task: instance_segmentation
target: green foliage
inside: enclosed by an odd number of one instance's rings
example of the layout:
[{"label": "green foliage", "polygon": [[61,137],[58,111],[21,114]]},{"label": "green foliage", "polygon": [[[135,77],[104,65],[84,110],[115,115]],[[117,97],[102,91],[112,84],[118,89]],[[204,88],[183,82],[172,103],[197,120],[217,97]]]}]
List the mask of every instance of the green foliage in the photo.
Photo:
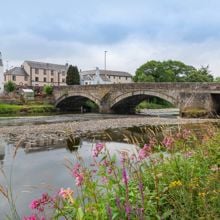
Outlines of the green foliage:
[{"label": "green foliage", "polygon": [[161,62],[152,60],[147,62],[137,69],[135,75],[132,79],[136,82],[211,82],[213,81],[213,77],[208,69],[208,65],[207,67],[201,67],[198,71],[195,67],[187,65],[179,61],[175,61],[171,60]]},{"label": "green foliage", "polygon": [[164,101],[163,103],[153,102],[155,101],[150,102],[148,101],[144,101],[140,103],[136,108],[137,109],[157,109],[170,108],[174,107],[171,103]]},{"label": "green foliage", "polygon": [[52,95],[53,91],[53,86],[51,85],[45,85],[43,89],[43,92],[47,95]]},{"label": "green foliage", "polygon": [[16,84],[14,82],[10,81],[9,81],[5,83],[4,86],[4,90],[9,93],[15,91],[16,87]]},{"label": "green foliage", "polygon": [[55,112],[56,110],[56,108],[52,105],[47,104],[37,105],[36,104],[30,105],[22,105],[6,104],[0,103],[0,116],[11,115],[9,116],[16,115],[29,115],[42,114],[51,112]]},{"label": "green foliage", "polygon": [[[54,219],[80,219],[84,220],[95,219],[171,219],[220,219],[220,213],[219,207],[220,199],[219,167],[220,133],[215,128],[206,126],[206,134],[197,138],[196,134],[191,131],[179,128],[178,131],[163,133],[163,142],[153,139],[135,154],[124,151],[120,153],[120,161],[116,156],[112,156],[104,144],[99,143],[94,146],[92,159],[93,163],[89,166],[82,159],[82,157],[76,154],[77,163],[71,168],[72,164],[67,165],[72,171],[77,187],[77,193],[73,193],[72,189],[61,189],[55,200],[50,198],[46,200],[50,202],[49,207],[53,207]],[[42,200],[34,200],[33,204],[38,204]],[[37,212],[38,205],[34,211],[35,215]],[[45,207],[45,199],[41,205]]]},{"label": "green foliage", "polygon": [[220,77],[216,77],[214,81],[216,82],[220,82]]},{"label": "green foliage", "polygon": [[68,69],[67,74],[66,81],[67,85],[79,85],[80,83],[80,77],[79,72],[77,66],[74,66],[70,65]]}]

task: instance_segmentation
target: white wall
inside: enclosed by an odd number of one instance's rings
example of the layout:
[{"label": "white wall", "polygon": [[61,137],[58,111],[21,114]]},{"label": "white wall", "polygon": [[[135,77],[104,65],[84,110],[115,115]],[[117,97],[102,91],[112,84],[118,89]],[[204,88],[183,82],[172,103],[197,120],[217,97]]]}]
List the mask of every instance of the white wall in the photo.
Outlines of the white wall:
[{"label": "white wall", "polygon": [[4,89],[4,71],[3,66],[0,66],[0,93],[3,93]]}]

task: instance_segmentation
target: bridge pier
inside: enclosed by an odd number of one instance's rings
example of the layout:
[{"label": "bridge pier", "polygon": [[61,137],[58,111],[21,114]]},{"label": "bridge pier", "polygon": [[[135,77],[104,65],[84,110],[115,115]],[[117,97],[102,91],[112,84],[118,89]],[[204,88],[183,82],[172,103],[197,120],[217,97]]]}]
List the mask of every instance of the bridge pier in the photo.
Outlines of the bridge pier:
[{"label": "bridge pier", "polygon": [[183,117],[213,117],[216,113],[215,104],[214,106],[212,95],[209,93],[203,93],[199,92],[201,93],[180,93],[179,97],[179,101],[180,115]]}]

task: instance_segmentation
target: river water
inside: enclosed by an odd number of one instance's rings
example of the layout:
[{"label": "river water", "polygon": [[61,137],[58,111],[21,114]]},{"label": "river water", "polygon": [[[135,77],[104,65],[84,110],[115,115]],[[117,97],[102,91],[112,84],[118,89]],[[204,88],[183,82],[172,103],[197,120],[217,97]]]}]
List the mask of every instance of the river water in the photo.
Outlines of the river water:
[{"label": "river water", "polygon": [[[0,166],[7,175],[7,179],[10,183],[10,174],[12,174],[11,184],[12,184],[13,191],[16,201],[17,210],[21,216],[26,215],[30,213],[28,206],[31,201],[35,198],[40,197],[41,193],[46,191],[57,192],[62,187],[70,187],[74,189],[74,183],[73,178],[65,166],[67,161],[76,162],[75,152],[71,152],[66,146],[65,144],[58,146],[51,146],[45,150],[44,148],[39,149],[36,151],[27,151],[23,148],[19,148],[14,159],[13,157],[15,149],[14,144],[9,144],[5,143],[4,151],[1,149],[0,162]],[[92,141],[81,139],[77,153],[82,156],[86,163],[90,163],[91,159],[91,151],[95,141]],[[112,155],[123,149],[135,150],[134,145],[130,144],[115,142],[106,142],[106,146]],[[0,195],[0,219],[9,212],[7,201]],[[6,180],[4,176],[0,174],[0,184],[7,185]]]}]

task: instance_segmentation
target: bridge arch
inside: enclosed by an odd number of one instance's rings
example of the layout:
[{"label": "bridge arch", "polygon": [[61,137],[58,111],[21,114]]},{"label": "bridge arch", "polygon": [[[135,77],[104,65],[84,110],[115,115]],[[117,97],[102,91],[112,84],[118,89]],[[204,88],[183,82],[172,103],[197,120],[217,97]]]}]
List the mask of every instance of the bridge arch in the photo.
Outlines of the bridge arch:
[{"label": "bridge arch", "polygon": [[147,97],[156,97],[160,99],[164,100],[174,105],[175,106],[177,106],[177,100],[173,97],[163,93],[159,92],[143,90],[136,90],[138,91],[127,92],[120,95],[114,98],[111,103],[110,108],[113,112],[123,113],[128,112],[133,113],[136,106],[141,102],[145,100],[146,100]]},{"label": "bridge arch", "polygon": [[87,101],[89,100],[90,101],[96,105],[97,109],[99,109],[101,104],[100,105],[100,100],[94,96],[90,94],[82,92],[69,92],[66,94],[64,94],[57,98],[55,104],[56,107],[62,110],[69,111],[80,111],[82,106],[84,106],[86,102]]}]

